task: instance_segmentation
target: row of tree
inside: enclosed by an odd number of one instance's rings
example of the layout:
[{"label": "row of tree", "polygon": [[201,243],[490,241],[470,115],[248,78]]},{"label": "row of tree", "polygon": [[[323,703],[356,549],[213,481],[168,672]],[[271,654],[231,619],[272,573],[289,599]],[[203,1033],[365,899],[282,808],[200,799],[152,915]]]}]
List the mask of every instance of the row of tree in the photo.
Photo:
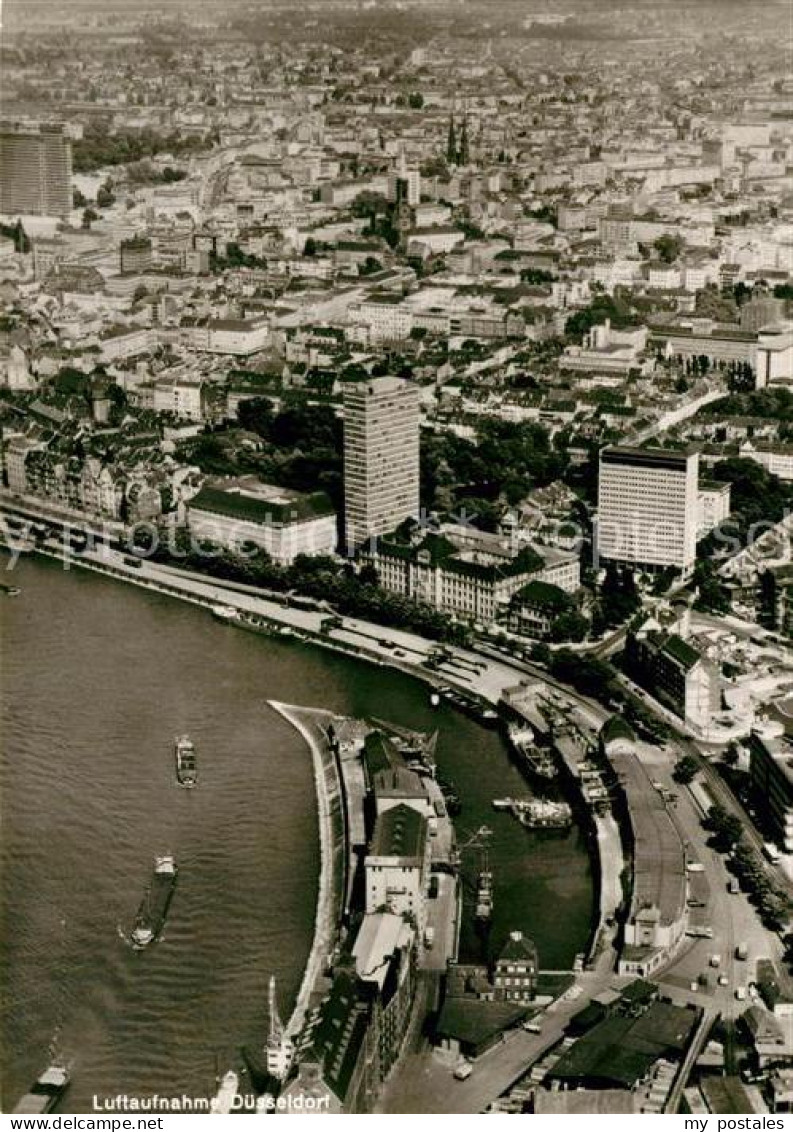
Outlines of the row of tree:
[{"label": "row of tree", "polygon": [[182,530],[177,535],[173,551],[168,548],[167,540],[163,540],[153,557],[211,576],[285,594],[293,591],[331,604],[340,614],[364,618],[385,626],[399,627],[416,632],[431,639],[460,644],[465,644],[469,636],[466,628],[431,607],[385,591],[379,586],[376,571],[367,565],[357,575],[351,565],[327,556],[298,556],[291,566],[275,564],[263,549],[247,546],[243,555],[204,541],[200,550],[191,543],[188,533]]}]

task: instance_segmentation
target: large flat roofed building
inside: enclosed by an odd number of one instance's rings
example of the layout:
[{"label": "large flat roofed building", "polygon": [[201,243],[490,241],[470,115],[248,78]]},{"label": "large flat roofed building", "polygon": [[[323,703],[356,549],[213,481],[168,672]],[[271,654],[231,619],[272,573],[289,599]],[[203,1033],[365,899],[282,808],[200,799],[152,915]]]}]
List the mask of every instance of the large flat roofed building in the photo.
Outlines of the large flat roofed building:
[{"label": "large flat roofed building", "polygon": [[681,451],[657,448],[609,447],[600,452],[598,503],[597,550],[600,559],[640,569],[655,570],[672,567],[687,575],[695,562],[698,516],[699,453],[693,449]]},{"label": "large flat roofed building", "polygon": [[787,852],[793,852],[793,748],[783,739],[765,739],[754,731],[749,739],[750,761],[750,776],[758,797],[763,799],[767,816],[774,830],[776,838]]},{"label": "large flat roofed building", "polygon": [[72,207],[72,160],[71,141],[63,124],[0,122],[0,215],[36,215],[66,218]]},{"label": "large flat roofed building", "polygon": [[419,515],[419,392],[417,387],[404,380],[392,377],[380,377],[346,385],[344,396],[344,452],[345,530],[347,549],[353,549],[371,538],[395,529],[406,518]]},{"label": "large flat roofed building", "polygon": [[203,487],[190,501],[187,508],[188,523],[193,537],[233,549],[249,544],[261,547],[279,564],[290,564],[299,554],[314,555],[334,553],[337,537],[336,515],[330,500],[324,493],[303,494],[259,482],[250,476],[235,480],[221,481]]}]

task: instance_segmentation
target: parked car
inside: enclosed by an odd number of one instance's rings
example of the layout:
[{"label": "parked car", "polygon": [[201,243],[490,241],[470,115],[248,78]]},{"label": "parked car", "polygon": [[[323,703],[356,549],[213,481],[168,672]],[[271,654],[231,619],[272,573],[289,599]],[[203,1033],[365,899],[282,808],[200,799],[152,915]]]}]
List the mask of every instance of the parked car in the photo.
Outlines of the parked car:
[{"label": "parked car", "polygon": [[454,1070],[453,1075],[456,1080],[466,1080],[472,1074],[473,1068],[470,1062],[463,1058],[459,1061]]}]

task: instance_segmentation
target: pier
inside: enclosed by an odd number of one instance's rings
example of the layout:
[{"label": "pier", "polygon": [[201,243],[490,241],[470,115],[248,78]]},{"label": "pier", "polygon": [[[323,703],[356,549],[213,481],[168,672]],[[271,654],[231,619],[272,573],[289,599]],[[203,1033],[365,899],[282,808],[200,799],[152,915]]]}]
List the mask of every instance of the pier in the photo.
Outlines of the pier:
[{"label": "pier", "polygon": [[348,856],[343,791],[338,765],[327,741],[325,729],[333,717],[329,712],[268,701],[269,705],[293,726],[305,740],[312,754],[317,801],[320,853],[320,876],[312,946],[294,1008],[286,1026],[286,1036],[293,1039],[301,1030],[311,1005],[312,997],[337,943],[345,903]]}]

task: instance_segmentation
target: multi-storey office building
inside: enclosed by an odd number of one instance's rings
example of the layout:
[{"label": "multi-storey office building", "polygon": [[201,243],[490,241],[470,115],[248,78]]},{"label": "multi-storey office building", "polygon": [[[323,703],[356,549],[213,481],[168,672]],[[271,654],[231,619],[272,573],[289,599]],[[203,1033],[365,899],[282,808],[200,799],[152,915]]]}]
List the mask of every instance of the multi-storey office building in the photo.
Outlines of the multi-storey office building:
[{"label": "multi-storey office building", "polygon": [[0,215],[36,215],[66,217],[72,208],[72,162],[71,141],[63,124],[1,122],[0,127]]},{"label": "multi-storey office building", "polygon": [[778,842],[787,853],[793,851],[793,749],[782,740],[767,740],[756,732],[752,732],[749,739],[750,761],[750,775],[757,797],[763,799],[767,816],[774,830]]},{"label": "multi-storey office building", "polygon": [[682,451],[625,447],[611,447],[601,451],[598,500],[598,516],[596,546],[599,559],[646,570],[658,570],[672,566],[685,575],[691,571],[695,560],[698,516],[698,451],[691,449]]},{"label": "multi-storey office building", "polygon": [[380,377],[346,385],[344,396],[344,456],[345,534],[348,549],[353,549],[372,537],[391,531],[407,518],[419,514],[419,392],[416,386],[395,377]]}]

